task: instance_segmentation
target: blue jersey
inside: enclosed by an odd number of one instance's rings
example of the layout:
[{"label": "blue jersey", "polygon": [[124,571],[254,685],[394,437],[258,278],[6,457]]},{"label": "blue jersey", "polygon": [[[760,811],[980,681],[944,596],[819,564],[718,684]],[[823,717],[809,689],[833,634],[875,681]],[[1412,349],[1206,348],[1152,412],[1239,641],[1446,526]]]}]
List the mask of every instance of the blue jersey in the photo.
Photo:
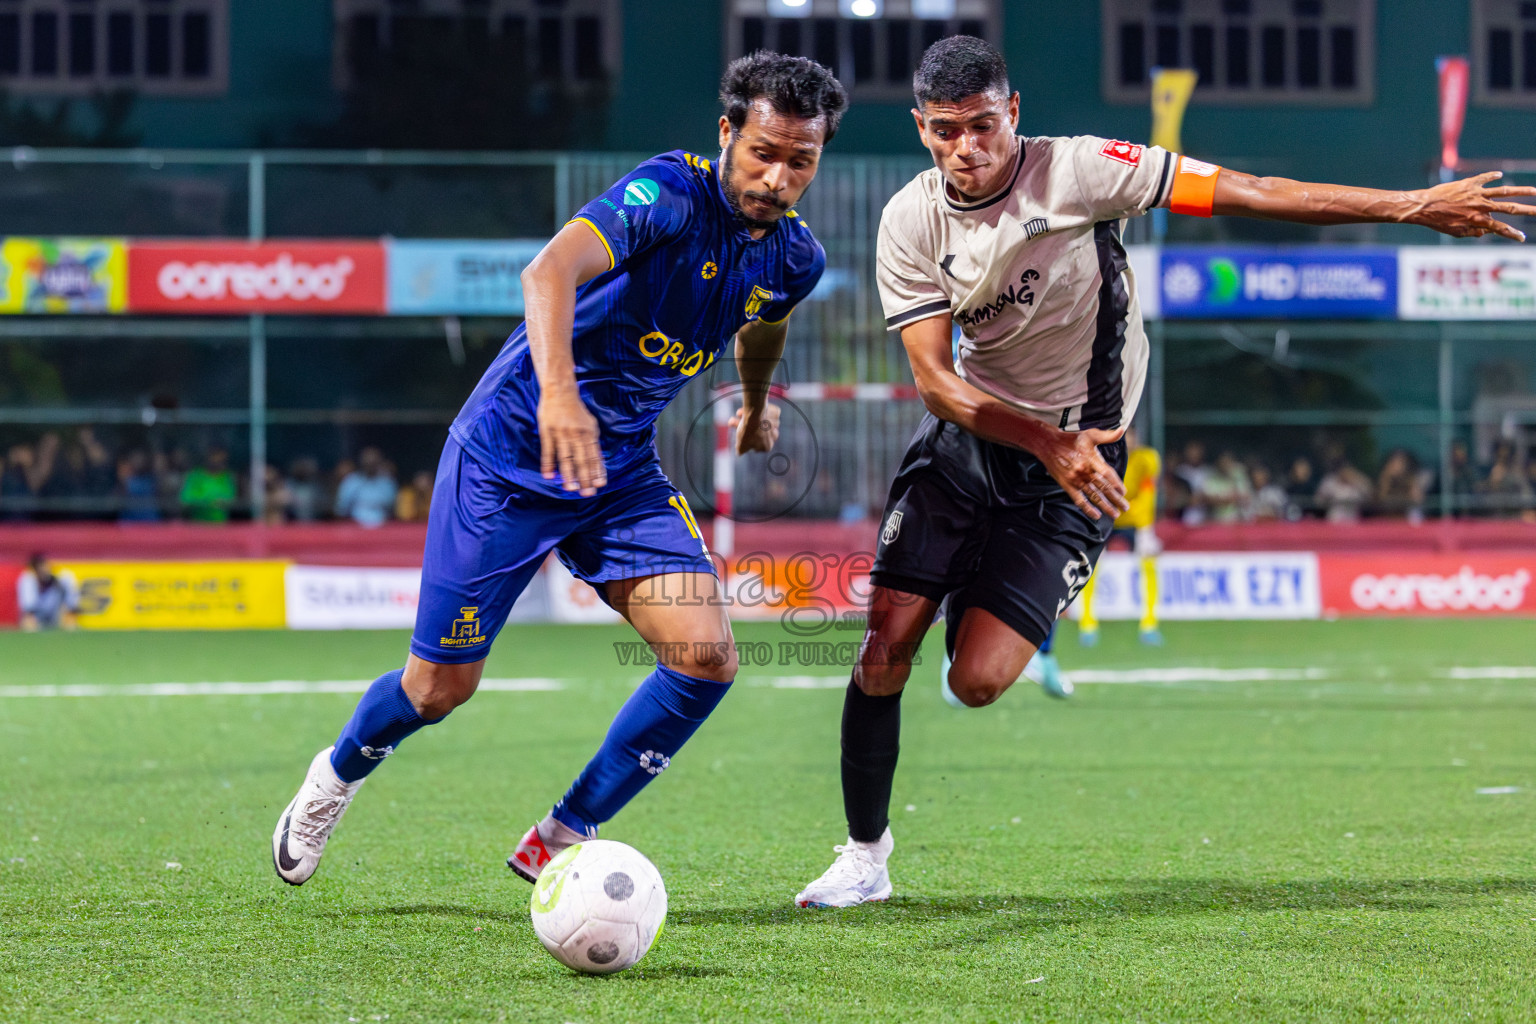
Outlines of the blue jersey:
[{"label": "blue jersey", "polygon": [[[647,160],[571,218],[596,233],[609,254],[610,268],[577,290],[572,344],[576,379],[582,400],[599,422],[602,451],[610,480],[655,457],[655,420],[686,383],[715,362],[737,330],[750,320],[779,323],[815,286],[825,266],[825,252],[796,213],[786,214],[762,239],[752,240],[727,200],[712,162],[678,150]],[[578,496],[541,477],[536,413],[540,390],[523,324],[512,333],[449,430],[455,439],[490,470],[522,486],[569,497]]]}]

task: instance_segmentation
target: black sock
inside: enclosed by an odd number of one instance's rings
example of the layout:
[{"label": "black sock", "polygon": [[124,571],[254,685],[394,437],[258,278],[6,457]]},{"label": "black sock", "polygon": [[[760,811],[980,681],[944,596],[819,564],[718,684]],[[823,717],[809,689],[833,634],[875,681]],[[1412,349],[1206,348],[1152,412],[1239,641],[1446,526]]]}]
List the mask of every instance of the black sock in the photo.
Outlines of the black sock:
[{"label": "black sock", "polygon": [[891,696],[868,696],[852,680],[847,689],[842,724],[841,777],[850,837],[859,842],[878,841],[888,826],[892,784],[899,753],[901,692]]}]

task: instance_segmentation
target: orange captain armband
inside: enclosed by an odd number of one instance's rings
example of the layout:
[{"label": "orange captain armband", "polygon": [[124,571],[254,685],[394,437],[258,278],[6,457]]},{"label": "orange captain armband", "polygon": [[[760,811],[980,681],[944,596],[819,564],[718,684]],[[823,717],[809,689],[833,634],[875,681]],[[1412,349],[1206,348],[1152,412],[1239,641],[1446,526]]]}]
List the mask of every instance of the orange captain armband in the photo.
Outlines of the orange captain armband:
[{"label": "orange captain armband", "polygon": [[1219,166],[1180,155],[1169,199],[1169,208],[1176,213],[1208,218],[1212,216],[1217,179],[1221,170]]}]

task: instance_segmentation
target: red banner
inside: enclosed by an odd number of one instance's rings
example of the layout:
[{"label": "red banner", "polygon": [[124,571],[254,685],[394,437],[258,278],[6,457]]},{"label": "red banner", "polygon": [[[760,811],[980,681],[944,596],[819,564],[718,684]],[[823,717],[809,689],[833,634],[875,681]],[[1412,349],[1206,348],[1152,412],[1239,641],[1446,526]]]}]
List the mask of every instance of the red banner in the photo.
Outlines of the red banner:
[{"label": "red banner", "polygon": [[198,313],[384,314],[386,284],[384,247],[378,242],[291,241],[256,243],[221,241],[177,241],[173,242],[130,242],[128,252],[128,307],[130,312]]},{"label": "red banner", "polygon": [[1536,551],[1529,555],[1485,554],[1427,554],[1385,552],[1368,555],[1319,555],[1323,614],[1356,615],[1484,615],[1536,613]]},{"label": "red banner", "polygon": [[1469,63],[1466,57],[1441,57],[1436,60],[1440,114],[1441,162],[1443,172],[1454,172],[1459,164],[1459,143],[1464,124],[1468,95]]}]

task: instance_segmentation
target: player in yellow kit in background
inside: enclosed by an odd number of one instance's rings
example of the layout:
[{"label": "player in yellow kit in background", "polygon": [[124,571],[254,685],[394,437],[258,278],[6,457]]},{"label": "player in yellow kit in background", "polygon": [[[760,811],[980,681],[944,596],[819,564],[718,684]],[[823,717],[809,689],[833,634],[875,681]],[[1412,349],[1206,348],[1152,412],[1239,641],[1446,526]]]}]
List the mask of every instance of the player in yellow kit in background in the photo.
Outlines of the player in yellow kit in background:
[{"label": "player in yellow kit in background", "polygon": [[[1138,635],[1143,643],[1157,646],[1163,643],[1157,616],[1158,584],[1156,557],[1162,548],[1154,531],[1157,509],[1157,484],[1161,470],[1161,457],[1154,448],[1139,446],[1137,432],[1134,427],[1125,432],[1128,454],[1124,483],[1129,509],[1116,518],[1109,542],[1111,546],[1117,538],[1125,539],[1140,561],[1142,609]],[[1079,641],[1084,646],[1094,646],[1099,638],[1099,622],[1094,612],[1094,598],[1098,574],[1096,570],[1084,587],[1081,596],[1083,607],[1079,628]]]}]

